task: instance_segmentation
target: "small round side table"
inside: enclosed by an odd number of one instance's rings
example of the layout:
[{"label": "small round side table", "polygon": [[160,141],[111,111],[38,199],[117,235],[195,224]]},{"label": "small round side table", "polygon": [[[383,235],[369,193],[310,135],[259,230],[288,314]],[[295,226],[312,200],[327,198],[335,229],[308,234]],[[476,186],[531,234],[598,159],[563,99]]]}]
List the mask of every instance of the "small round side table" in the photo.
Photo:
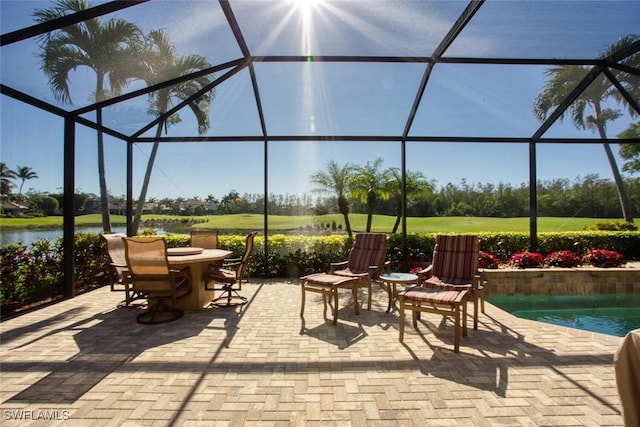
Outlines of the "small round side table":
[{"label": "small round side table", "polygon": [[397,289],[397,285],[401,285],[405,286],[412,285],[417,285],[419,282],[419,278],[417,275],[409,273],[392,272],[379,276],[379,279],[386,288],[387,292],[389,296],[389,301],[388,305],[387,312],[390,312],[392,307],[393,301],[397,299],[398,292]]}]

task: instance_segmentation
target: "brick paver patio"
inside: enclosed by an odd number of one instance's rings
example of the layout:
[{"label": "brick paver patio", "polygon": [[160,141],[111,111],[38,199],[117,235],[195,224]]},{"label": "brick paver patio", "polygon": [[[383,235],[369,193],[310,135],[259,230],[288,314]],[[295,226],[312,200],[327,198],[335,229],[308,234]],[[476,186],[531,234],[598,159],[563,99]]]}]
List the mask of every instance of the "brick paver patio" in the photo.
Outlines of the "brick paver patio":
[{"label": "brick paver patio", "polygon": [[459,355],[454,353],[452,321],[424,313],[418,332],[407,322],[404,344],[398,343],[398,312],[386,313],[387,295],[376,286],[372,311],[363,310],[355,317],[349,291],[341,293],[338,326],[331,325],[331,313],[323,313],[320,295],[308,295],[304,321],[299,317],[300,293],[298,281],[251,281],[241,292],[250,299],[244,308],[226,308],[187,312],[178,322],[146,327],[134,321],[140,307],[116,308],[123,295],[105,288],[1,322],[0,425],[154,426],[229,425],[350,425],[517,426],[622,425],[612,358],[621,338],[575,330],[518,319],[488,304],[477,331],[471,330],[462,341]]}]

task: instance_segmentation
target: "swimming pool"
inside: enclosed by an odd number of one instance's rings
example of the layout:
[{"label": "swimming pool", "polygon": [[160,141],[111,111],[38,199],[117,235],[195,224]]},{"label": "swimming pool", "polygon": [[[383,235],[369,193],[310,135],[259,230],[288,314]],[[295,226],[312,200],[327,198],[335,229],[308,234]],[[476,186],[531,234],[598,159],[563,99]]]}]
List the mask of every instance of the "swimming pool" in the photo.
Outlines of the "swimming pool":
[{"label": "swimming pool", "polygon": [[503,295],[487,296],[487,301],[518,317],[547,323],[617,336],[623,337],[631,330],[640,328],[640,294],[592,294],[590,295]]}]

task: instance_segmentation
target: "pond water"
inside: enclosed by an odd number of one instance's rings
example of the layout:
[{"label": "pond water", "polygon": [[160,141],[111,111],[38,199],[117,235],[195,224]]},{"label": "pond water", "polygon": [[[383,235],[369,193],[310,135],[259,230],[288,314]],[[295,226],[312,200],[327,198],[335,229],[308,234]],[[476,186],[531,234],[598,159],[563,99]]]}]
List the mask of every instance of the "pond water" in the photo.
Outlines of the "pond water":
[{"label": "pond water", "polygon": [[640,328],[640,294],[591,294],[589,295],[519,295],[511,296],[499,295],[487,297],[487,301],[518,317],[533,320],[594,332],[624,337],[629,331]]},{"label": "pond water", "polygon": [[[0,233],[0,246],[4,247],[10,244],[21,242],[25,245],[29,245],[33,242],[38,240],[47,239],[52,242],[56,239],[63,236],[63,232],[61,228],[57,229],[31,229],[13,230],[15,229],[3,230]],[[76,233],[102,233],[102,227],[98,226],[99,227],[76,227]],[[126,227],[122,226],[123,227],[113,227],[111,231],[126,233]],[[162,227],[153,227],[160,235],[165,234],[165,229]],[[171,231],[167,230],[167,232],[178,233],[188,233],[188,230],[184,231]]]}]

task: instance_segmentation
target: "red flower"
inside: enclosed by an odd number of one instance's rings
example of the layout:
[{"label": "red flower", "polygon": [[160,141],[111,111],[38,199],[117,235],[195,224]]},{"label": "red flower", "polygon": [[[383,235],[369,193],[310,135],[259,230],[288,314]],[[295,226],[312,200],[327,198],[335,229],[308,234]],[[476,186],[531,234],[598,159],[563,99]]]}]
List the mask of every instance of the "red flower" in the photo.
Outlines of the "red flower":
[{"label": "red flower", "polygon": [[542,267],[544,264],[544,259],[542,255],[536,252],[523,251],[525,252],[519,252],[512,254],[510,258],[507,262],[507,264],[513,267],[522,268],[531,268]]},{"label": "red flower", "polygon": [[602,267],[606,268],[613,267],[618,267],[625,264],[624,256],[621,254],[615,251],[604,249],[596,249],[593,250],[582,258],[582,262],[585,264],[589,264],[596,267]]},{"label": "red flower", "polygon": [[488,269],[495,269],[499,268],[500,261],[493,253],[483,251],[479,251],[479,268]]},{"label": "red flower", "polygon": [[571,251],[567,250],[554,251],[556,252],[551,253],[545,257],[545,263],[550,266],[559,267],[565,267],[569,268],[578,266],[581,262],[581,258],[575,253]]}]

